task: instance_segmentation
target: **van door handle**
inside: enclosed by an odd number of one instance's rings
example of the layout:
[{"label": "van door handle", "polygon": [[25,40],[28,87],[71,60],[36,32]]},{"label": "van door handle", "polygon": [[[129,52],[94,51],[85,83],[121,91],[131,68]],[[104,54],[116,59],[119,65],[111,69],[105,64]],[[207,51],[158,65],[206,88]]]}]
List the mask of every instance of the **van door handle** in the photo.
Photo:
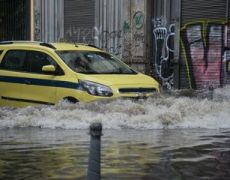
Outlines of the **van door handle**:
[{"label": "van door handle", "polygon": [[31,81],[29,80],[25,80],[25,84],[30,85],[31,83]]}]

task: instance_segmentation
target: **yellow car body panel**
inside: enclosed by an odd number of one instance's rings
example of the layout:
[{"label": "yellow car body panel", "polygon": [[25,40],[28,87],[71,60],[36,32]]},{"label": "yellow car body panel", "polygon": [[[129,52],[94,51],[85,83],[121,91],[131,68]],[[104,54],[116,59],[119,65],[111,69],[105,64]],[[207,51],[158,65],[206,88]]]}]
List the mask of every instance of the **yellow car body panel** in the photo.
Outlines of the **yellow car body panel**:
[{"label": "yellow car body panel", "polygon": [[[32,51],[41,52],[47,55],[53,59],[63,71],[63,74],[59,75],[49,74],[41,74],[8,70],[0,67],[0,106],[7,106],[22,107],[30,105],[47,104],[56,104],[60,101],[66,98],[73,98],[81,102],[88,102],[103,99],[107,99],[123,97],[146,97],[151,96],[154,92],[143,92],[125,91],[134,88],[141,90],[147,88],[154,89],[159,93],[159,84],[157,81],[150,77],[140,73],[132,74],[88,74],[78,73],[69,68],[56,52],[57,51],[81,51],[104,52],[99,49],[85,45],[78,44],[78,45],[63,43],[56,43],[52,44],[55,48],[44,46],[36,42],[22,42],[20,43],[4,44],[0,46],[0,62],[1,64],[8,51],[18,50],[19,51]],[[97,83],[110,88],[112,91],[112,96],[107,97],[103,96],[92,95],[85,90],[82,89],[80,82],[81,80],[89,82]],[[124,88],[123,92],[119,91]]]}]

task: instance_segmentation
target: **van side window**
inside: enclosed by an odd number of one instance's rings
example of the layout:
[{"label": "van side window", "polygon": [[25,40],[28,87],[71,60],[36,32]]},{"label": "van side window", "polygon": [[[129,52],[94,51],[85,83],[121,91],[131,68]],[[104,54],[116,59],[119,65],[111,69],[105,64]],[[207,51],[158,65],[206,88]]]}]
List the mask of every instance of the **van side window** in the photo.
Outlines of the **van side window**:
[{"label": "van side window", "polygon": [[26,52],[25,51],[15,50],[11,50],[7,52],[0,65],[0,67],[1,69],[17,71],[23,71],[23,67],[26,54]]},{"label": "van side window", "polygon": [[41,74],[45,74],[42,71],[42,67],[45,65],[54,65],[57,70],[58,75],[63,75],[64,73],[63,71],[53,59],[48,55],[42,52],[37,51],[19,50],[9,50],[6,54],[2,61],[0,65],[0,69],[10,70],[14,71],[25,72]]}]

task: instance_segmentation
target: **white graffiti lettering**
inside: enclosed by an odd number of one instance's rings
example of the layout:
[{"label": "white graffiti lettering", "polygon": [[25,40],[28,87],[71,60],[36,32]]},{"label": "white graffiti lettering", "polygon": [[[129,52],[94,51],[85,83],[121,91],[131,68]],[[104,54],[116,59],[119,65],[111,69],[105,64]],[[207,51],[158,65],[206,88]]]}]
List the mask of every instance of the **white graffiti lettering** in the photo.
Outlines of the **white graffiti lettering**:
[{"label": "white graffiti lettering", "polygon": [[155,72],[162,82],[162,86],[168,89],[172,89],[173,85],[173,80],[174,74],[171,72],[169,72],[170,62],[170,54],[173,55],[174,51],[173,47],[170,47],[170,41],[174,41],[175,31],[175,24],[172,24],[167,27],[167,23],[165,19],[161,17],[159,18],[153,19],[153,21],[152,21],[154,25],[153,33],[155,42],[155,57],[154,61],[155,67]]}]

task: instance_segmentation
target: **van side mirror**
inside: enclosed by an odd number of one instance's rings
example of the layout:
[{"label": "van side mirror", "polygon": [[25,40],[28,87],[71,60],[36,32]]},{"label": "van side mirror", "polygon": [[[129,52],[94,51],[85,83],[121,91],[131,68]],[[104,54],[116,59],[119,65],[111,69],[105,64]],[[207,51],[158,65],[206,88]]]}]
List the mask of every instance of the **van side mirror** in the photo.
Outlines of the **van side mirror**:
[{"label": "van side mirror", "polygon": [[52,75],[56,74],[56,68],[52,65],[46,65],[42,67],[42,72],[44,72],[46,74],[54,74]]}]

